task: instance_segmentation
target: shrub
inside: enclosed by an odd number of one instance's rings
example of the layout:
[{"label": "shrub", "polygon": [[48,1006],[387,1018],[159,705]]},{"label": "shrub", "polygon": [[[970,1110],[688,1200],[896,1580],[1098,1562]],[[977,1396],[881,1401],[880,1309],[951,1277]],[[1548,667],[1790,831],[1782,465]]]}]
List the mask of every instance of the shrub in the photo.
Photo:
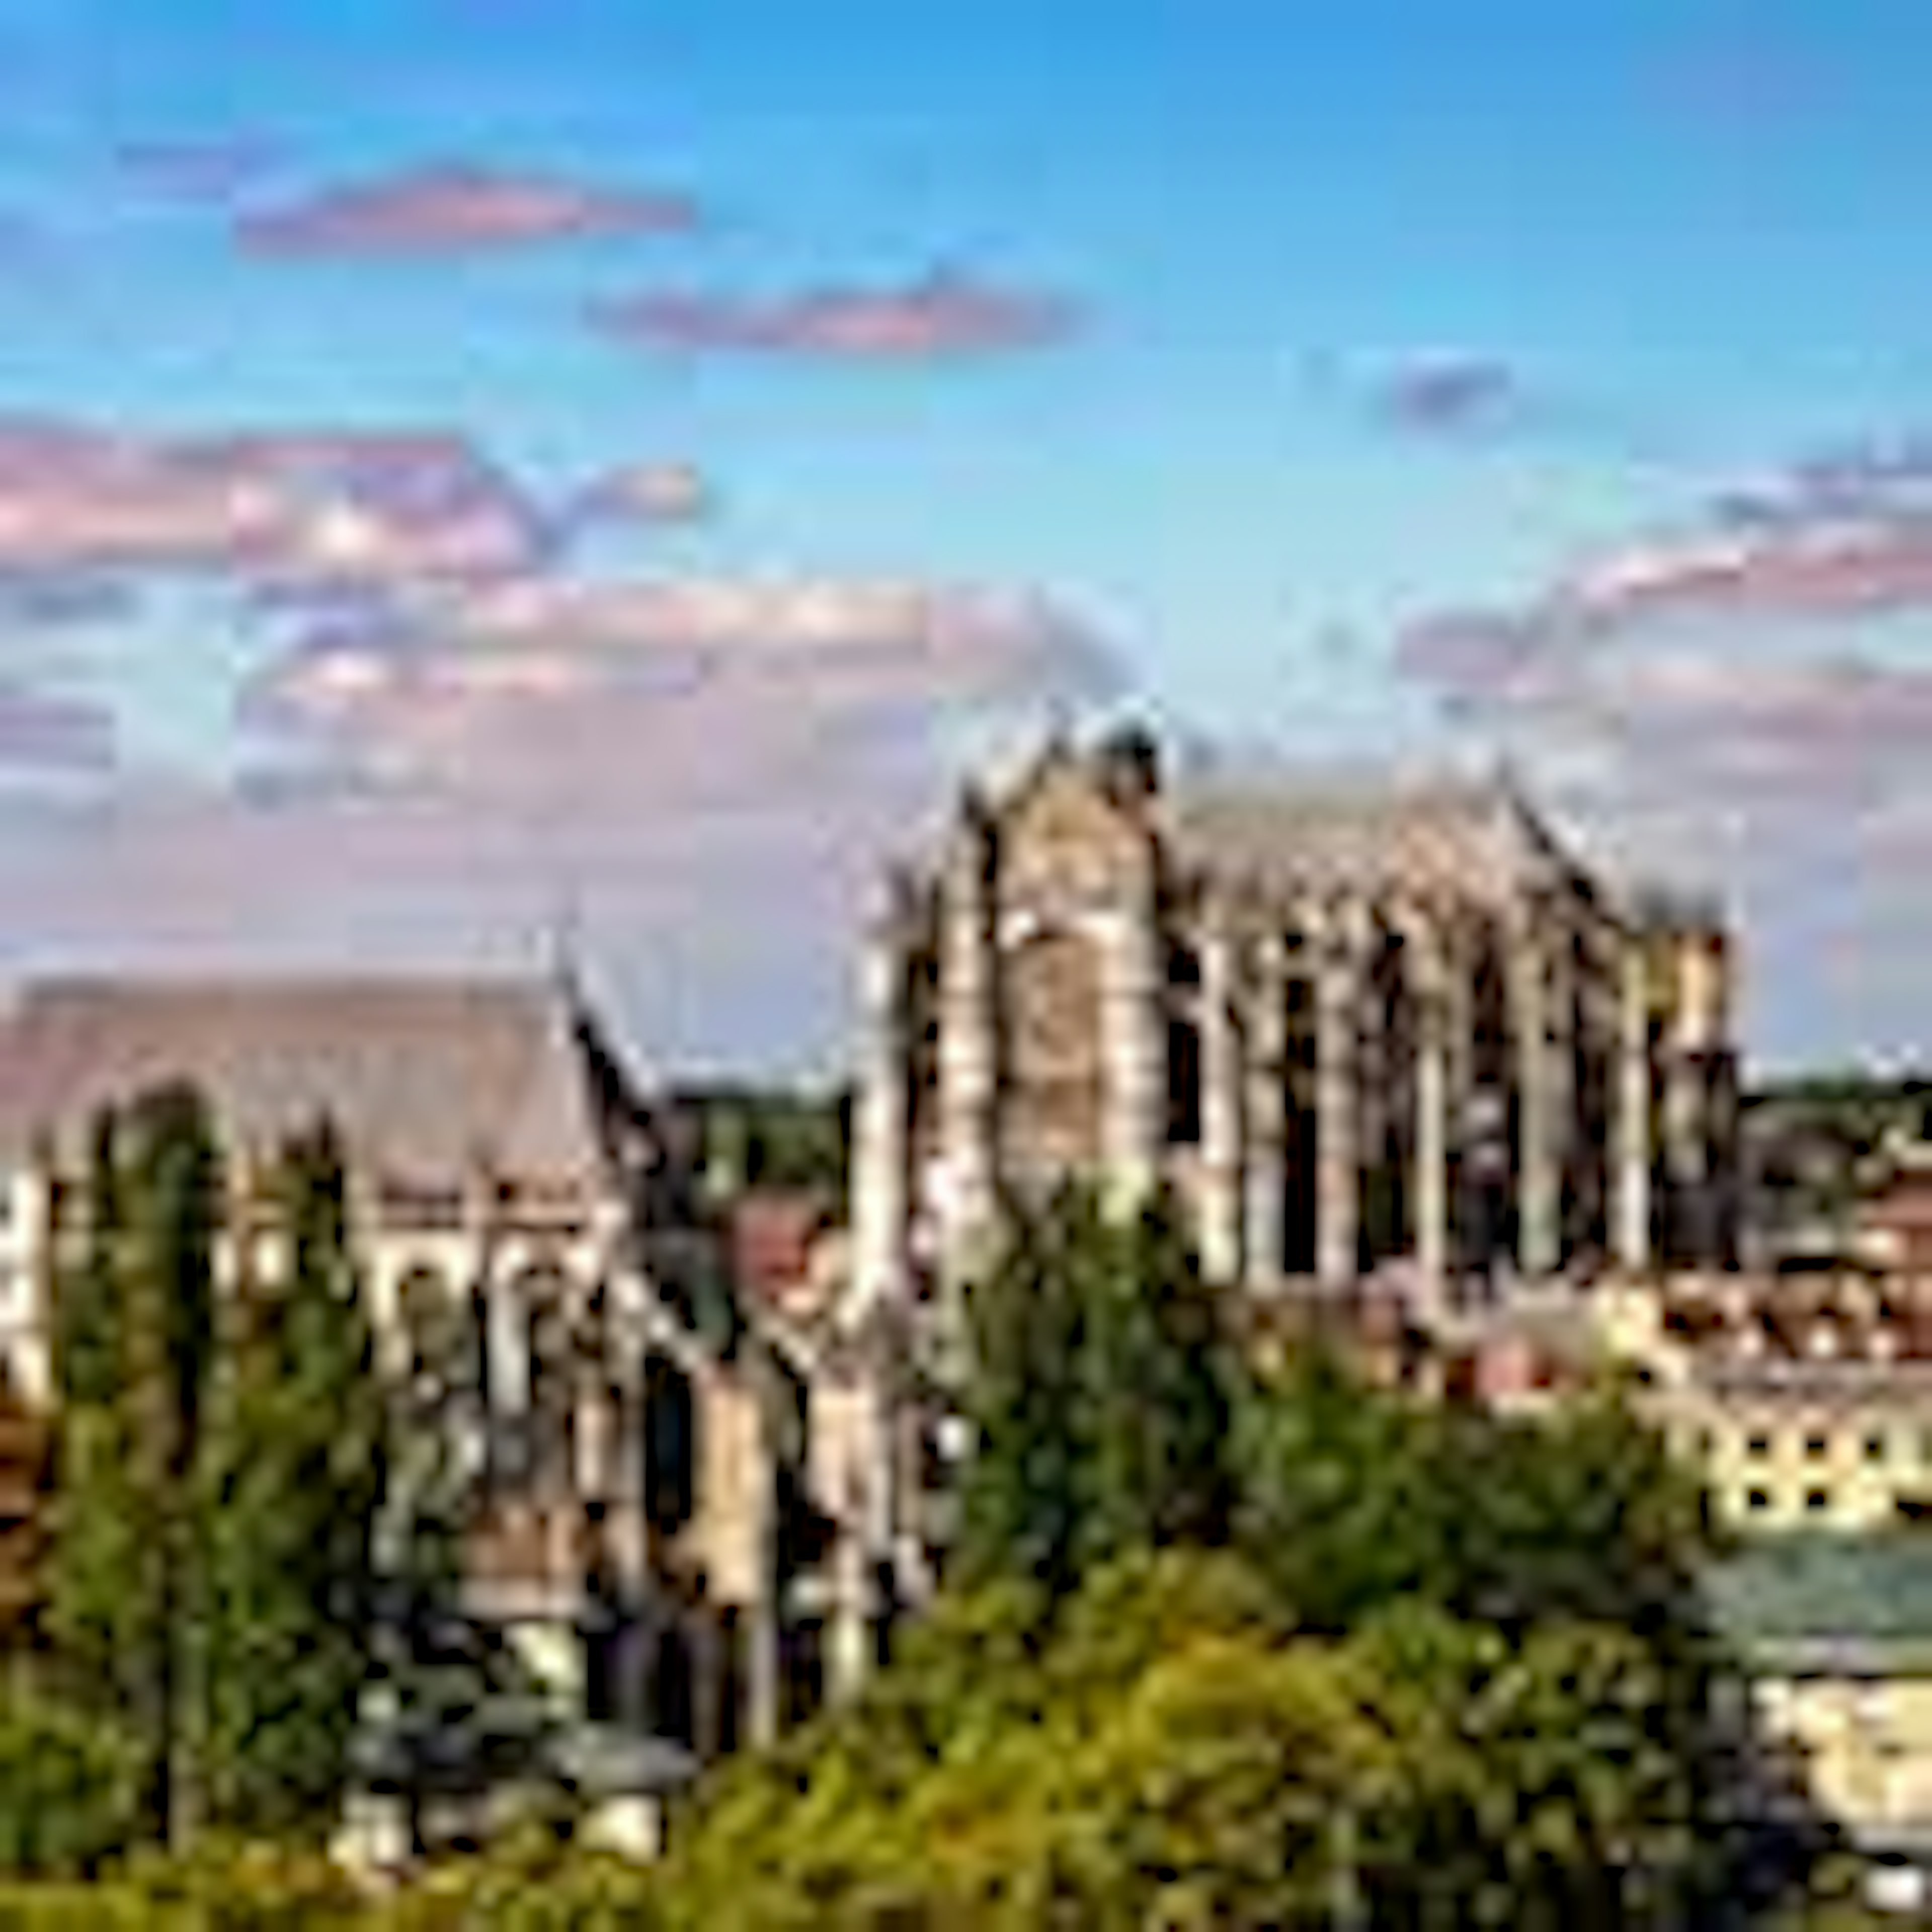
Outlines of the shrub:
[{"label": "shrub", "polygon": [[70,1876],[92,1872],[105,1859],[122,1851],[136,1836],[142,1815],[142,1756],[131,1740],[107,1725],[44,1696],[17,1682],[0,1690],[0,1868],[14,1874]]}]

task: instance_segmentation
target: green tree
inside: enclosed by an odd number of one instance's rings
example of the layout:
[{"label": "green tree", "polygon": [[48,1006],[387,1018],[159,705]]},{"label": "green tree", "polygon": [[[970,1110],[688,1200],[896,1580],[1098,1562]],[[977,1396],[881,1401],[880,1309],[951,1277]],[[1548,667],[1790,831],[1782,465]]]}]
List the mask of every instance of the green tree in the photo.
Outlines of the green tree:
[{"label": "green tree", "polygon": [[966,1474],[958,1564],[969,1580],[1010,1574],[1035,1578],[1058,1597],[1096,1565],[1124,1551],[1178,1540],[1213,1542],[1224,1532],[1231,1500],[1226,1436],[1238,1378],[1213,1292],[1204,1282],[1174,1202],[1162,1193],[1134,1214],[1112,1213],[1094,1189],[1069,1184],[1041,1208],[1015,1204],[1001,1253],[970,1294],[971,1364],[966,1412],[977,1430],[978,1446]]},{"label": "green tree", "polygon": [[214,1814],[234,1827],[289,1838],[324,1831],[339,1808],[358,1690],[367,1673],[373,1594],[371,1535],[383,1464],[386,1408],[374,1370],[371,1329],[350,1253],[341,1154],[326,1125],[286,1149],[277,1186],[289,1268],[283,1285],[264,1284],[231,1321],[196,1477],[208,1565],[205,1628]]},{"label": "green tree", "polygon": [[56,1292],[56,1377],[58,1396],[48,1619],[58,1660],[58,1680],[66,1693],[99,1713],[136,1709],[161,1641],[164,1612],[155,1574],[146,1561],[147,1533],[135,1490],[131,1415],[124,1399],[124,1366],[129,1347],[116,1120],[104,1112],[94,1125],[82,1253],[59,1274]]},{"label": "green tree", "polygon": [[15,1680],[0,1688],[0,1871],[38,1875],[88,1872],[124,1849],[139,1826],[146,1764],[139,1744],[110,1725],[67,1702],[52,1701],[25,1682]]},{"label": "green tree", "polygon": [[203,1553],[192,1476],[214,1338],[212,1240],[218,1207],[219,1162],[206,1106],[190,1087],[170,1083],[142,1096],[122,1119],[104,1118],[96,1127],[82,1255],[62,1282],[61,1378],[64,1396],[50,1620],[73,1681],[85,1684],[119,1714],[150,1753],[150,1823],[158,1834],[178,1838],[194,1828],[200,1690],[194,1672]]},{"label": "green tree", "polygon": [[671,1926],[1091,1928],[1502,1925],[1546,1928],[1679,1923],[1685,1840],[1682,1767],[1647,1730],[1653,1667],[1642,1643],[1612,1628],[1553,1622],[1519,1646],[1491,1628],[1418,1604],[1391,1607],[1343,1640],[1296,1630],[1264,1580],[1230,1553],[1176,1549],[1096,1568],[1042,1635],[1039,1587],[1012,1580],[950,1598],[862,1696],[760,1756],[725,1768],[674,1840],[657,1898]]}]

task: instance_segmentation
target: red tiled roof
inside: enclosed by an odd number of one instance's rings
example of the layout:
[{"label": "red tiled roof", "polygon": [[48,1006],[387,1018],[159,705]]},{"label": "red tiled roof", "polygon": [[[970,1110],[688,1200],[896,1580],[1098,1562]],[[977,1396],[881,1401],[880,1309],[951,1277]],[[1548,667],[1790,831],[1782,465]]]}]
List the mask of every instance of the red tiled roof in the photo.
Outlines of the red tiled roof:
[{"label": "red tiled roof", "polygon": [[769,1304],[784,1300],[807,1280],[813,1244],[825,1225],[827,1214],[822,1198],[805,1191],[753,1190],[734,1203],[730,1213],[730,1244],[733,1278],[740,1289],[756,1300]]}]

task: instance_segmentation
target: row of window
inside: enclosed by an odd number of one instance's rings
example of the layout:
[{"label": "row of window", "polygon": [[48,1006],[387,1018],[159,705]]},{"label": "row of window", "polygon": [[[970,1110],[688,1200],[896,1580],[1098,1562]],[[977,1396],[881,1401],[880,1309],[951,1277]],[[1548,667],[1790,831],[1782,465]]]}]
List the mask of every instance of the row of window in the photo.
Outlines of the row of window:
[{"label": "row of window", "polygon": [[[1865,1462],[1875,1465],[1892,1461],[1913,1461],[1932,1466],[1932,1429],[1919,1431],[1915,1442],[1905,1440],[1903,1432],[1874,1429],[1865,1433],[1858,1445],[1858,1454]],[[1835,1440],[1828,1432],[1811,1431],[1804,1436],[1802,1445],[1802,1459],[1814,1462],[1826,1460],[1833,1453]],[[1763,1461],[1772,1459],[1776,1438],[1772,1432],[1758,1432],[1745,1438],[1742,1452],[1748,1460]],[[1698,1457],[1708,1462],[1715,1455],[1719,1442],[1716,1432],[1705,1429],[1691,1438],[1691,1447]]]},{"label": "row of window", "polygon": [[[1803,1508],[1808,1514],[1819,1515],[1829,1514],[1832,1504],[1832,1493],[1828,1488],[1815,1487],[1805,1492]],[[1772,1506],[1770,1492],[1762,1487],[1753,1487],[1746,1492],[1744,1505],[1748,1514],[1760,1514],[1768,1513]]]}]

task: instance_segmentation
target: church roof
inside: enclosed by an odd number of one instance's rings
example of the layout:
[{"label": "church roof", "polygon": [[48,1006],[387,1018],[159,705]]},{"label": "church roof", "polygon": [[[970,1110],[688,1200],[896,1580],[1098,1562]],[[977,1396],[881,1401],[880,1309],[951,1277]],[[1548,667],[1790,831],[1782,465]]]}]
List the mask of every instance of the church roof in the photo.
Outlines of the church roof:
[{"label": "church roof", "polygon": [[542,980],[424,977],[51,980],[29,983],[0,1018],[0,1159],[23,1161],[44,1136],[70,1150],[98,1111],[174,1078],[190,1079],[208,1098],[226,1141],[271,1150],[326,1115],[342,1138],[352,1164],[399,1180],[456,1181],[480,1161],[530,1180],[568,1180],[594,1175],[600,1160],[592,1096],[568,1002]]},{"label": "church roof", "polygon": [[1443,891],[1498,901],[1535,880],[1573,873],[1574,867],[1515,794],[1504,785],[1454,778],[1402,782],[1352,777],[1321,782],[1285,772],[1243,779],[1216,776],[1178,783],[1165,800],[1164,821],[1177,856],[1213,874],[1252,878],[1270,890]]}]

